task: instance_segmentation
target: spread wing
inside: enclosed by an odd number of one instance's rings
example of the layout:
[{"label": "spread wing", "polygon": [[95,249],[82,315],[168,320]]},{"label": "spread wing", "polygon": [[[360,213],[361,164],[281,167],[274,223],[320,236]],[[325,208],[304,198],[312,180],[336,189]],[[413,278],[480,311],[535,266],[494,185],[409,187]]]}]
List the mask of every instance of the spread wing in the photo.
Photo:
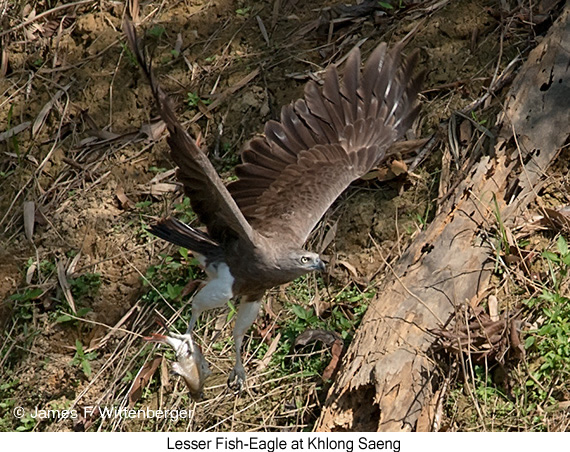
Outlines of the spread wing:
[{"label": "spread wing", "polygon": [[228,189],[253,228],[263,235],[301,247],[311,231],[329,207],[351,182],[363,175],[386,158],[386,151],[395,140],[399,139],[410,126],[420,109],[415,100],[424,74],[412,75],[418,57],[416,52],[402,63],[401,59],[402,42],[389,52],[384,42],[373,51],[361,73],[360,64],[360,52],[357,47],[349,54],[341,83],[336,68],[332,67],[327,70],[322,88],[312,81],[305,86],[304,98],[282,109],[280,122],[270,121],[265,125],[265,138],[257,138],[248,143],[242,155],[243,163],[235,169],[239,180],[230,184]]},{"label": "spread wing", "polygon": [[161,116],[168,128],[169,132],[168,143],[171,149],[171,157],[178,166],[177,177],[183,184],[185,192],[190,198],[192,208],[199,218],[201,222],[207,226],[210,237],[220,243],[224,243],[230,237],[236,237],[254,244],[254,231],[236,204],[208,158],[199,148],[194,141],[177,120],[169,99],[159,85],[140,48],[134,27],[130,21],[125,21],[124,28],[130,48],[148,79]]}]

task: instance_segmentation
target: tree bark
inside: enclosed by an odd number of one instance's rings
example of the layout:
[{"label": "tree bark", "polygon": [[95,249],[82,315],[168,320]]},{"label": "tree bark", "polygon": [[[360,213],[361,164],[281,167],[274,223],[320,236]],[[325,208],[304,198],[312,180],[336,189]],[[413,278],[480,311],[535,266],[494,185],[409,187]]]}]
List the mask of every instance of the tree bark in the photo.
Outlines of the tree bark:
[{"label": "tree bark", "polygon": [[[545,171],[569,138],[570,60],[570,9],[567,3],[562,13],[545,38],[530,54],[510,89],[494,156],[484,156],[473,166],[464,179],[442,205],[441,212],[402,256],[380,294],[371,304],[353,341],[343,359],[343,365],[330,391],[316,427],[317,431],[410,431],[418,428],[418,419],[437,389],[437,380],[433,378],[434,363],[429,350],[437,343],[431,330],[443,327],[462,304],[476,302],[487,288],[494,263],[494,252],[488,240],[488,232],[496,225],[497,205],[504,225],[510,225],[535,197],[546,176]],[[422,423],[421,430],[432,424],[431,420]]]}]

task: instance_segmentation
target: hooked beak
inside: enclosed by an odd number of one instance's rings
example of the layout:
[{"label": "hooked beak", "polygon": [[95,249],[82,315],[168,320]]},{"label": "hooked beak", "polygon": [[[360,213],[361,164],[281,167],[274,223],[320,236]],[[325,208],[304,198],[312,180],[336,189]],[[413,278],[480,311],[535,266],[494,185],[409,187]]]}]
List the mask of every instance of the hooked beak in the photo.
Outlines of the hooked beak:
[{"label": "hooked beak", "polygon": [[314,270],[321,272],[324,272],[326,269],[325,263],[319,258],[315,263]]}]

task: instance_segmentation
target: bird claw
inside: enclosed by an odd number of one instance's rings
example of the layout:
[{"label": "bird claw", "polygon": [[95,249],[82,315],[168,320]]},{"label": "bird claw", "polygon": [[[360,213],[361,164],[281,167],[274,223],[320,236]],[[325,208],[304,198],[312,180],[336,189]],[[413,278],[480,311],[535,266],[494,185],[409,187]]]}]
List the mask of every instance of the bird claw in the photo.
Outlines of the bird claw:
[{"label": "bird claw", "polygon": [[244,387],[246,378],[244,369],[238,369],[234,368],[229,374],[227,384],[230,389],[237,393],[241,393]]}]

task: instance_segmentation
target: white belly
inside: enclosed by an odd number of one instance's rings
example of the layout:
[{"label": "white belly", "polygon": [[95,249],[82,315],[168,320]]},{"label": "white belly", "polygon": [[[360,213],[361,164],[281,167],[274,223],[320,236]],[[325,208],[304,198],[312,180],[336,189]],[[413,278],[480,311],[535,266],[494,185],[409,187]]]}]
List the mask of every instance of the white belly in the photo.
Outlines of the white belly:
[{"label": "white belly", "polygon": [[232,290],[234,279],[227,264],[223,263],[219,263],[216,265],[212,264],[205,268],[206,273],[208,274],[209,280],[207,284],[200,291],[195,297],[194,304],[198,303],[210,307],[218,307],[233,297],[233,290]]}]

